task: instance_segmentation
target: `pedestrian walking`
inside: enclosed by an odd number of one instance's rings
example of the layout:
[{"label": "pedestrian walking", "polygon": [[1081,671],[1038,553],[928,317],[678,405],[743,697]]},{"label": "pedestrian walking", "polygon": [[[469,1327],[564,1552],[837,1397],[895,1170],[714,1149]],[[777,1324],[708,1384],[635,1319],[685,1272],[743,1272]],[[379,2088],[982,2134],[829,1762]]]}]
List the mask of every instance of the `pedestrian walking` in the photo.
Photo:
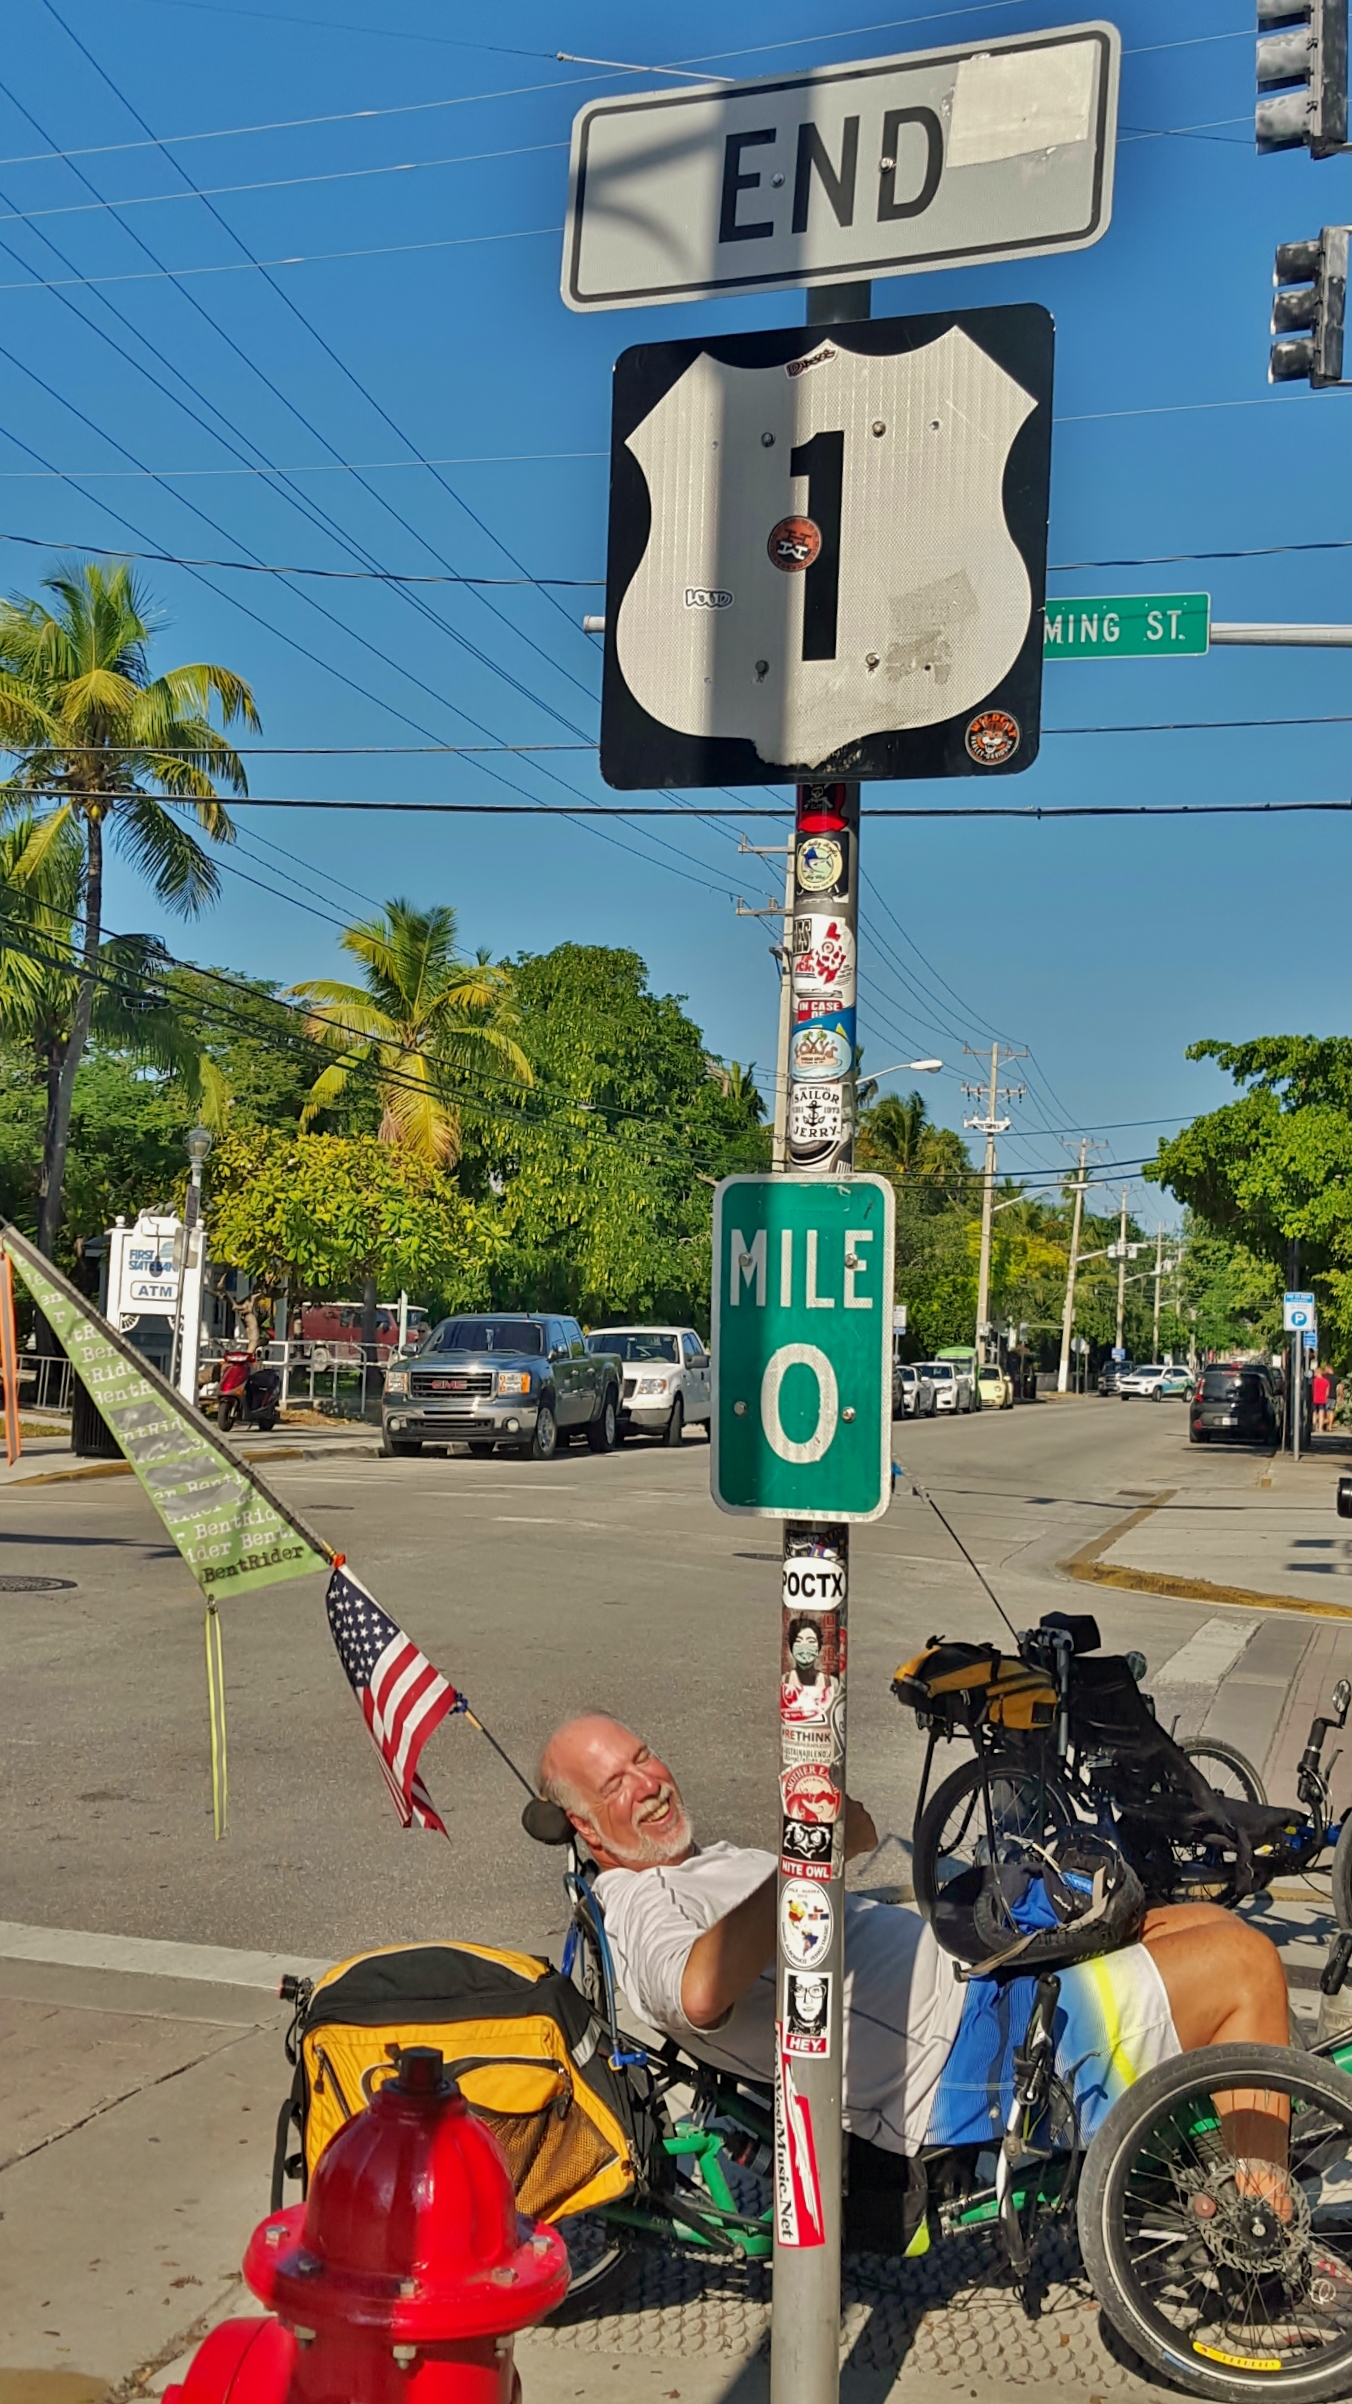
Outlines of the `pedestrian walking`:
[{"label": "pedestrian walking", "polygon": [[1313,1373],[1311,1397],[1315,1432],[1328,1433],[1330,1428],[1330,1409],[1332,1398],[1332,1381],[1328,1371],[1321,1365],[1317,1365]]}]

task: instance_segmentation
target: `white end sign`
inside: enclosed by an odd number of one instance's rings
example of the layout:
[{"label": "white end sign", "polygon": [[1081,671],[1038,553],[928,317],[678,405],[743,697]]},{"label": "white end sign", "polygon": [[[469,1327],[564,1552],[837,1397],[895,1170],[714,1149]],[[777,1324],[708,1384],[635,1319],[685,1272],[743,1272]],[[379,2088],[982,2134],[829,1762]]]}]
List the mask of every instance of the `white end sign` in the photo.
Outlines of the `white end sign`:
[{"label": "white end sign", "polygon": [[1117,29],[1095,22],[978,45],[910,53],[761,82],[632,94],[590,102],[575,119],[561,284],[565,303],[578,312],[672,303],[724,293],[874,278],[1084,248],[1100,240],[1110,222],[1120,48]]}]

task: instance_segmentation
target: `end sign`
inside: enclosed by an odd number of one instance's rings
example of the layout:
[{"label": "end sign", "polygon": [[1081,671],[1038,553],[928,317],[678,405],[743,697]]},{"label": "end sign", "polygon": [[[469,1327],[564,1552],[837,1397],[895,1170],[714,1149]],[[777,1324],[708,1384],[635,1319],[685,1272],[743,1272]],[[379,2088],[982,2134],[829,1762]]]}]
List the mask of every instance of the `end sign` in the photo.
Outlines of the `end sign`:
[{"label": "end sign", "polygon": [[892,1187],[881,1177],[860,1175],[837,1178],[736,1176],[723,1181],[715,1196],[712,1332],[714,1379],[711,1480],[714,1501],[728,1513],[783,1519],[871,1520],[886,1512],[891,1491],[891,1371],[895,1202]]}]

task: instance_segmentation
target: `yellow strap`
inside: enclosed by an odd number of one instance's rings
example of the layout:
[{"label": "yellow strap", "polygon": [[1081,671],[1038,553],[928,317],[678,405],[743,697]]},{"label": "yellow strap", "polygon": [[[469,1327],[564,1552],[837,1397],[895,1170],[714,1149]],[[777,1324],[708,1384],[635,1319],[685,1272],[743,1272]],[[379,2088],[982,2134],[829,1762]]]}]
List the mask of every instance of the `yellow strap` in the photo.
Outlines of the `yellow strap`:
[{"label": "yellow strap", "polygon": [[205,1618],[205,1639],[210,1729],[214,1835],[218,1842],[226,1832],[228,1803],[228,1766],[222,1640],[219,1614],[215,1602],[208,1602]]}]

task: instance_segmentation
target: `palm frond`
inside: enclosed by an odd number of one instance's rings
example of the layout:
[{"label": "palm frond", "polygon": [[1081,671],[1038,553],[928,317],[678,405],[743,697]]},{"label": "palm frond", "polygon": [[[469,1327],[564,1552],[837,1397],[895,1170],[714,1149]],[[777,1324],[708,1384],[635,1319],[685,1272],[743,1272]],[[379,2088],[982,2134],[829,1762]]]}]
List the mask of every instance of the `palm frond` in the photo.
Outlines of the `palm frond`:
[{"label": "palm frond", "polygon": [[352,1063],[339,1060],[327,1066],[315,1080],[300,1115],[299,1125],[303,1133],[323,1110],[331,1106],[342,1095]]},{"label": "palm frond", "polygon": [[165,903],[183,915],[193,915],[219,896],[220,874],[204,848],[175,814],[174,806],[140,791],[120,803],[113,822],[115,839]]}]

